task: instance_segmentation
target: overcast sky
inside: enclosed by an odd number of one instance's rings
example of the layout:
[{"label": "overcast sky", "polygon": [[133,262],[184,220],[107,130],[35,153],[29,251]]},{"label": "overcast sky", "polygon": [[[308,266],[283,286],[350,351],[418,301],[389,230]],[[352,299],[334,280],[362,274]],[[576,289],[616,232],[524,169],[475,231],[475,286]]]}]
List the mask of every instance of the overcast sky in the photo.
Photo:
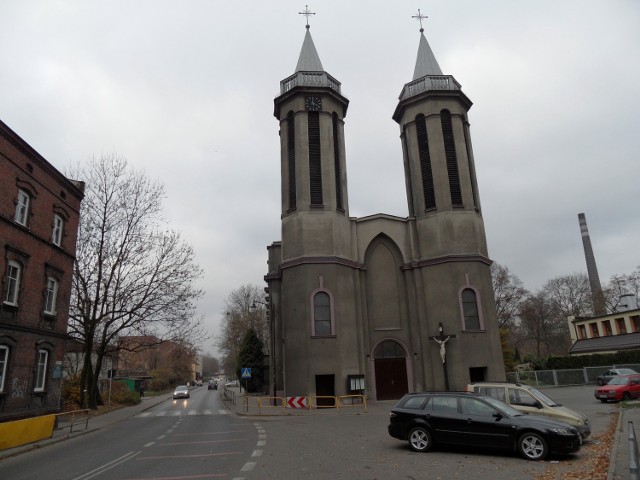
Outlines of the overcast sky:
[{"label": "overcast sky", "polygon": [[[453,75],[474,104],[469,114],[473,146],[490,257],[511,270],[531,290],[560,275],[586,271],[577,215],[585,212],[602,283],[615,274],[630,274],[640,263],[640,125],[640,3],[636,0],[439,1],[435,2],[324,0],[309,4],[311,32],[325,70],[342,83],[342,92],[350,101],[345,128],[350,216],[359,217],[379,213],[408,216],[399,128],[391,117],[404,84],[412,80],[419,40],[418,8],[429,18],[424,21],[425,35],[445,75]],[[60,171],[75,163],[115,152],[167,187],[166,213],[171,225],[193,246],[206,275],[200,285],[207,292],[199,306],[213,335],[217,334],[226,296],[242,284],[264,285],[268,245],[280,238],[280,164],[278,123],[273,116],[273,98],[279,94],[279,82],[294,72],[305,32],[304,3],[291,1],[151,0],[0,0],[0,118]]]}]

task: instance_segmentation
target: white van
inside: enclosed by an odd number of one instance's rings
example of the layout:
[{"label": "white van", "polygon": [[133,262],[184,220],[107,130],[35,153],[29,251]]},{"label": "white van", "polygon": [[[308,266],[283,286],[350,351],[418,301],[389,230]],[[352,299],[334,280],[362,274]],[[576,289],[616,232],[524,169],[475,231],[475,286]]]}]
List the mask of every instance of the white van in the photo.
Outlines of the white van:
[{"label": "white van", "polygon": [[536,388],[523,384],[500,382],[475,382],[467,385],[467,391],[480,393],[497,399],[524,413],[545,416],[563,421],[577,428],[582,438],[587,438],[591,432],[589,419],[583,414],[558,404]]}]

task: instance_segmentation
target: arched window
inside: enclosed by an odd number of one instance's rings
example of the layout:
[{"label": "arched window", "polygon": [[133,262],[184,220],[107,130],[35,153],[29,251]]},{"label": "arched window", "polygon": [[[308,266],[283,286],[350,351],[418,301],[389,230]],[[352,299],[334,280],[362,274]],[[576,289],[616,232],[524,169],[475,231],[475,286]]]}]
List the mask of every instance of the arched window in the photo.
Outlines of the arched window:
[{"label": "arched window", "polygon": [[480,317],[476,294],[474,290],[470,288],[463,288],[461,295],[462,308],[464,320],[464,330],[482,330],[481,326]]},{"label": "arched window", "polygon": [[15,222],[21,225],[26,226],[27,222],[29,207],[30,197],[28,193],[21,189],[18,192],[18,196],[16,206],[15,216],[14,218]]},{"label": "arched window", "polygon": [[9,347],[5,345],[0,345],[0,392],[4,392],[5,382],[8,362],[9,354]]},{"label": "arched window", "polygon": [[53,277],[48,277],[46,284],[45,292],[44,313],[50,315],[56,315],[56,308],[58,287],[58,283]]},{"label": "arched window", "polygon": [[448,110],[441,110],[441,123],[447,168],[450,190],[451,202],[453,206],[463,206],[462,198],[461,185],[458,167],[457,156],[455,148],[455,142],[453,132],[451,114]]},{"label": "arched window", "polygon": [[374,359],[393,358],[406,358],[406,353],[403,347],[398,342],[391,340],[387,340],[382,342],[375,348],[374,355]]},{"label": "arched window", "polygon": [[432,170],[429,148],[425,117],[422,113],[416,116],[416,127],[421,173],[425,210],[436,208],[435,191]]},{"label": "arched window", "polygon": [[17,306],[21,275],[21,267],[16,261],[9,261],[5,281],[5,288],[3,298],[4,303],[13,306]]},{"label": "arched window", "polygon": [[297,207],[297,202],[296,197],[297,193],[296,188],[295,141],[295,130],[294,115],[292,111],[288,112],[286,124],[287,126],[287,138],[288,172],[288,211],[294,211]]},{"label": "arched window", "polygon": [[55,214],[53,220],[52,241],[56,246],[61,246],[63,231],[64,222],[63,218],[59,215]]},{"label": "arched window", "polygon": [[36,375],[34,387],[34,392],[41,392],[45,389],[47,369],[49,352],[44,349],[40,349],[37,351],[36,366]]},{"label": "arched window", "polygon": [[313,327],[314,329],[313,336],[330,336],[334,334],[332,326],[331,305],[331,299],[328,293],[324,291],[320,291],[313,296]]}]

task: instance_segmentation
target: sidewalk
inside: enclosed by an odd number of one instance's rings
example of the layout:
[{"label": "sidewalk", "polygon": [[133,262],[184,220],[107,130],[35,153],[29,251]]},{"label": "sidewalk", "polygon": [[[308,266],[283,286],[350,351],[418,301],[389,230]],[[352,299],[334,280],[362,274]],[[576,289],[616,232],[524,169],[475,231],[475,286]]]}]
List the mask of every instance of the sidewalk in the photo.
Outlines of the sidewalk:
[{"label": "sidewalk", "polygon": [[612,448],[608,476],[608,480],[628,480],[632,478],[638,478],[636,472],[636,476],[632,477],[630,473],[631,451],[631,443],[629,439],[630,429],[630,423],[631,421],[636,438],[640,438],[640,401],[627,402],[631,408],[620,408],[618,424],[616,430],[614,444]]},{"label": "sidewalk", "polygon": [[139,404],[122,408],[90,418],[86,429],[82,426],[74,426],[73,432],[69,433],[69,428],[63,428],[55,430],[50,438],[9,449],[0,450],[0,461],[5,458],[21,454],[28,451],[65,440],[74,437],[98,430],[125,420],[159,404],[171,398],[173,393],[167,393],[162,395],[143,398]]}]

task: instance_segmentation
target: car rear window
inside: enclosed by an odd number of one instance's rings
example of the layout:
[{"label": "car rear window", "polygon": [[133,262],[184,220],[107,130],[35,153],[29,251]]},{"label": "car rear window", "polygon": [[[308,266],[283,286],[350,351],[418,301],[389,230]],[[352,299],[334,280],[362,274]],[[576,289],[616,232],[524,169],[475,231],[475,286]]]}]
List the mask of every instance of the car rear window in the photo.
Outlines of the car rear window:
[{"label": "car rear window", "polygon": [[429,397],[421,396],[411,396],[406,398],[404,402],[400,406],[401,408],[408,409],[422,410],[427,402]]},{"label": "car rear window", "polygon": [[505,400],[505,387],[480,387],[479,392],[483,394],[504,402]]}]

